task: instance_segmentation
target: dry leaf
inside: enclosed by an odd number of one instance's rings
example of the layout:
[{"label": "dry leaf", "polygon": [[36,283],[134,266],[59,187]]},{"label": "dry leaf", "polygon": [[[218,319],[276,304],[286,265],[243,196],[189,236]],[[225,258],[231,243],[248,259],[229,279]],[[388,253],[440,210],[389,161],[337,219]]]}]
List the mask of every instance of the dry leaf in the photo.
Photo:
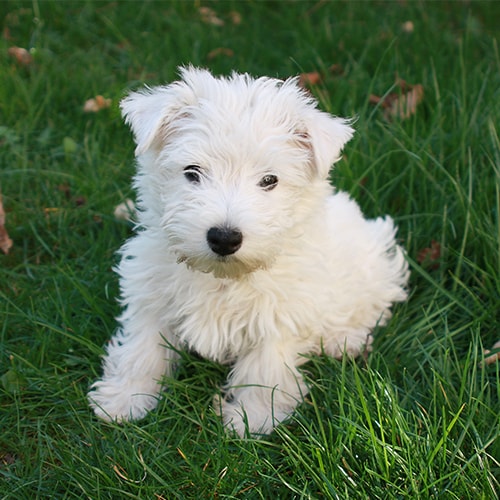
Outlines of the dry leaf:
[{"label": "dry leaf", "polygon": [[207,55],[208,60],[211,60],[221,55],[223,55],[227,57],[232,57],[234,56],[234,52],[232,49],[221,47],[213,49]]},{"label": "dry leaf", "polygon": [[135,205],[133,201],[129,199],[122,203],[116,206],[114,211],[114,215],[116,219],[121,220],[132,221],[134,217],[135,213]]},{"label": "dry leaf", "polygon": [[299,86],[306,89],[312,86],[318,85],[322,83],[328,75],[337,76],[341,76],[344,72],[343,67],[339,64],[332,64],[326,71],[322,73],[318,71],[309,72],[301,73],[299,76]]},{"label": "dry leaf", "polygon": [[[500,341],[498,341],[493,345],[491,350],[484,350],[484,365],[487,365],[495,363],[498,359],[500,362]],[[490,354],[492,350],[497,351],[492,354]]]},{"label": "dry leaf", "polygon": [[403,94],[394,102],[389,111],[391,117],[399,116],[402,119],[406,119],[416,113],[416,108],[423,98],[424,90],[422,84],[418,84],[411,87],[407,92]]},{"label": "dry leaf", "polygon": [[87,204],[87,200],[85,196],[77,196],[74,200],[74,202],[75,206],[79,207],[84,206]]},{"label": "dry leaf", "polygon": [[370,94],[369,97],[369,103],[375,105],[382,101],[382,98],[373,94]]},{"label": "dry leaf", "polygon": [[5,466],[11,465],[15,464],[15,463],[17,459],[15,454],[8,452],[4,451],[0,453],[0,463]]},{"label": "dry leaf", "polygon": [[58,207],[44,207],[43,210],[45,217],[48,218],[52,214],[58,214],[62,209]]},{"label": "dry leaf", "polygon": [[58,191],[62,193],[68,201],[71,197],[71,189],[69,185],[70,184],[64,183],[57,186]]},{"label": "dry leaf", "polygon": [[147,476],[147,472],[144,460],[140,449],[137,450],[138,456],[138,462],[142,465],[143,469],[143,474],[142,478],[138,479],[133,479],[128,475],[126,471],[121,465],[117,464],[113,464],[113,469],[118,476],[122,479],[130,483],[137,484],[143,483]]},{"label": "dry leaf", "polygon": [[339,64],[333,64],[328,68],[328,72],[333,75],[335,76],[339,76],[343,74],[344,72],[344,71],[343,67]]},{"label": "dry leaf", "polygon": [[430,247],[425,248],[420,251],[417,256],[417,262],[423,266],[431,269],[435,269],[439,268],[439,262],[441,255],[441,246],[439,242],[432,240]]},{"label": "dry leaf", "polygon": [[13,242],[10,238],[5,228],[5,223],[6,217],[2,201],[2,197],[0,194],[0,248],[5,254],[9,254],[9,249],[13,246]]},{"label": "dry leaf", "polygon": [[307,73],[301,73],[299,77],[299,86],[303,88],[305,88],[309,86],[312,86],[317,85],[322,82],[323,78],[319,72],[311,72]]},{"label": "dry leaf", "polygon": [[408,33],[413,33],[414,29],[414,25],[412,21],[407,21],[403,23],[401,27],[403,32]]},{"label": "dry leaf", "polygon": [[224,25],[224,21],[217,16],[214,10],[208,7],[200,7],[199,10],[199,14],[200,12],[202,22],[209,24],[215,25],[216,26],[222,26]]},{"label": "dry leaf", "polygon": [[229,13],[229,17],[233,25],[240,25],[242,21],[242,17],[240,13],[236,11],[232,11],[230,12]]},{"label": "dry leaf", "polygon": [[14,58],[20,65],[25,66],[29,66],[33,62],[33,58],[29,51],[23,48],[14,46],[8,49],[8,54]]},{"label": "dry leaf", "polygon": [[100,95],[98,95],[94,98],[88,99],[85,103],[83,107],[83,111],[88,113],[92,112],[96,113],[103,109],[110,108],[112,101],[111,99],[107,99]]},{"label": "dry leaf", "polygon": [[394,92],[389,94],[382,98],[372,94],[368,97],[371,104],[380,104],[384,111],[385,118],[389,120],[395,118],[406,119],[416,113],[416,109],[418,105],[423,100],[424,90],[423,86],[420,84],[411,85],[403,80],[399,79],[395,84],[400,87],[400,92]]}]

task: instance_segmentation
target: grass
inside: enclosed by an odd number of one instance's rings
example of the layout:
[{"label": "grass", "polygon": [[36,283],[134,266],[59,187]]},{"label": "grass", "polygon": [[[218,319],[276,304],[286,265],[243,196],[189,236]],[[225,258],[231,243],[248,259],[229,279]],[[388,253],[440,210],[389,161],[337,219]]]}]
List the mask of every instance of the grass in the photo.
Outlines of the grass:
[{"label": "grass", "polygon": [[[500,312],[500,59],[497,40],[500,5],[495,2],[384,3],[366,2],[70,2],[14,1],[0,3],[0,186],[14,248],[0,260],[0,498],[325,498],[384,499],[401,498],[492,499],[500,489],[500,363],[482,366],[483,350],[499,340]],[[166,398],[146,420],[121,426],[95,420],[87,405],[85,393],[100,371],[100,355],[115,326],[117,283],[112,270],[116,251],[131,229],[113,218],[113,208],[131,194],[133,140],[119,117],[117,102],[129,88],[173,80],[177,65],[190,62],[225,74],[233,69],[282,77],[341,65],[342,72],[328,75],[314,90],[323,108],[341,116],[357,116],[357,133],[331,177],[336,185],[351,192],[369,216],[391,213],[396,219],[412,266],[411,300],[397,308],[390,324],[376,333],[375,351],[365,360],[314,358],[305,366],[312,392],[291,421],[264,440],[241,440],[227,436],[210,407],[212,395],[225,376],[225,369],[187,353]],[[425,89],[423,102],[409,119],[387,121],[380,106],[369,105],[369,94],[384,95],[393,91],[396,75]],[[85,100],[99,94],[112,99],[112,107],[91,115],[81,111]],[[28,68],[16,62],[6,51],[14,45],[31,49],[34,60]],[[225,25],[206,23],[198,7],[211,6]],[[440,257],[422,262],[421,253],[434,242]],[[414,24],[409,33],[401,28],[408,20]],[[241,24],[234,23],[233,11],[240,13]]]}]

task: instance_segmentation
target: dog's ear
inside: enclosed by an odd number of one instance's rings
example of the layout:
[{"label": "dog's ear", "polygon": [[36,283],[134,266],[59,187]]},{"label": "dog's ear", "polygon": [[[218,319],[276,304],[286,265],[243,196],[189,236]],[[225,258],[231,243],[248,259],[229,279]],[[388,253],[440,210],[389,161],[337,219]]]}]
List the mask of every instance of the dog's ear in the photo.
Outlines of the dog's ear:
[{"label": "dog's ear", "polygon": [[132,92],[120,102],[121,111],[126,123],[131,127],[137,147],[135,155],[140,155],[151,149],[161,149],[165,142],[175,120],[182,115],[182,109],[188,104],[193,93],[181,82],[176,82],[171,85],[149,88],[136,92]]},{"label": "dog's ear", "polygon": [[346,119],[338,118],[321,111],[314,110],[306,124],[306,130],[301,133],[312,152],[312,158],[317,175],[323,178],[327,177],[332,166],[336,162],[341,158],[341,152],[344,146],[352,137],[354,133],[354,129],[350,126],[353,121]]}]

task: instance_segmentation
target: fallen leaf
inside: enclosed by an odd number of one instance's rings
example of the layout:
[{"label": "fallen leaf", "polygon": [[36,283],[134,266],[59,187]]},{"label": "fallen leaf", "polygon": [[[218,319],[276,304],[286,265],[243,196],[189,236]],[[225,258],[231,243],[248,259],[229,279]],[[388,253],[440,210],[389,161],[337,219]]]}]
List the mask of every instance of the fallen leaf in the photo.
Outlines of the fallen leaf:
[{"label": "fallen leaf", "polygon": [[309,87],[321,84],[329,75],[338,76],[343,75],[344,71],[343,67],[339,64],[332,64],[326,71],[322,72],[316,71],[300,73],[299,78],[299,86],[306,89]]},{"label": "fallen leaf", "polygon": [[57,186],[58,191],[64,194],[65,197],[68,201],[71,197],[71,190],[70,186],[66,183],[64,183]]},{"label": "fallen leaf", "polygon": [[235,52],[231,49],[223,47],[219,47],[212,50],[207,54],[207,60],[211,60],[221,55],[223,55],[227,57],[233,57]]},{"label": "fallen leaf", "polygon": [[0,455],[0,463],[5,466],[13,465],[16,461],[16,456],[14,453],[6,452],[1,452]]},{"label": "fallen leaf", "polygon": [[82,196],[77,196],[74,200],[74,202],[75,206],[79,207],[84,206],[86,205],[87,201],[86,197]]},{"label": "fallen leaf", "polygon": [[307,88],[308,86],[312,86],[317,85],[322,82],[323,78],[319,72],[315,71],[316,72],[301,73],[299,76],[299,86],[303,88]]},{"label": "fallen leaf", "polygon": [[333,64],[328,68],[328,72],[333,75],[338,76],[343,74],[344,72],[344,68],[339,64]]},{"label": "fallen leaf", "polygon": [[377,104],[383,100],[382,98],[373,94],[370,94],[369,97],[369,103],[372,104],[376,105]]},{"label": "fallen leaf", "polygon": [[136,211],[134,202],[129,198],[122,203],[116,206],[114,211],[114,215],[116,219],[121,220],[132,221],[134,217]]},{"label": "fallen leaf", "polygon": [[[484,364],[487,365],[495,363],[498,360],[500,360],[500,341],[498,341],[493,345],[491,350],[484,350]],[[495,351],[497,352],[493,352],[491,355],[491,351]]]},{"label": "fallen leaf", "polygon": [[390,120],[394,118],[406,119],[416,113],[416,108],[423,99],[424,91],[423,85],[419,84],[412,85],[401,79],[398,79],[396,83],[400,90],[399,92],[393,92],[383,97],[379,97],[373,94],[369,96],[369,102],[372,104],[379,104],[384,110],[384,115],[386,119]]},{"label": "fallen leaf", "polygon": [[14,58],[20,65],[25,66],[29,66],[33,62],[33,58],[29,51],[23,48],[14,46],[8,49],[8,54]]},{"label": "fallen leaf", "polygon": [[88,113],[92,112],[96,113],[103,109],[109,108],[113,100],[104,98],[102,95],[98,95],[94,98],[88,99],[85,103],[83,107],[83,111]]},{"label": "fallen leaf", "polygon": [[234,10],[229,12],[229,17],[233,25],[240,25],[242,21],[242,17],[240,13],[238,11],[234,11]]},{"label": "fallen leaf", "polygon": [[5,254],[9,254],[9,249],[13,246],[13,242],[10,238],[5,228],[5,224],[6,216],[3,206],[2,200],[2,196],[0,194],[0,248]]},{"label": "fallen leaf", "polygon": [[407,21],[403,23],[401,27],[403,32],[408,33],[413,33],[414,29],[414,25],[412,21]]},{"label": "fallen leaf", "polygon": [[62,209],[58,207],[44,207],[43,210],[45,217],[47,217],[47,218],[52,214],[56,214],[60,212],[61,212]]},{"label": "fallen leaf", "polygon": [[143,466],[143,474],[142,478],[138,479],[133,479],[129,476],[127,472],[121,465],[117,464],[113,464],[113,469],[118,476],[122,479],[130,483],[137,484],[143,483],[147,476],[147,471],[145,463],[142,455],[140,449],[138,449],[138,459],[139,463]]},{"label": "fallen leaf", "polygon": [[402,94],[393,104],[389,111],[391,116],[398,116],[402,119],[407,119],[412,115],[416,113],[416,109],[418,105],[419,105],[423,98],[424,92],[423,86],[420,84],[416,84],[410,88],[407,92]]},{"label": "fallen leaf", "polygon": [[225,24],[223,20],[218,17],[214,10],[208,7],[200,7],[199,10],[199,14],[200,12],[202,22],[206,23],[207,24],[211,24],[217,26],[222,26]]},{"label": "fallen leaf", "polygon": [[417,256],[417,262],[423,266],[431,269],[435,269],[439,268],[439,262],[441,255],[441,246],[439,242],[432,240],[430,247],[425,248],[420,251]]}]

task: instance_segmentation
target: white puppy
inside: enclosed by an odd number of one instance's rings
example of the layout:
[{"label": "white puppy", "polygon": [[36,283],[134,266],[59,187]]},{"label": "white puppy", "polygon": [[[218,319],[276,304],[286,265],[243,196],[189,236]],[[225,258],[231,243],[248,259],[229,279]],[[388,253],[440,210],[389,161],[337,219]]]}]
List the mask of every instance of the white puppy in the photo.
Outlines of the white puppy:
[{"label": "white puppy", "polygon": [[122,259],[118,268],[124,311],[119,319],[121,327],[107,348],[103,375],[88,396],[97,415],[106,419],[139,419],[156,406],[165,376],[171,373],[179,348],[190,348],[204,357],[233,366],[222,398],[216,400],[225,424],[240,435],[266,433],[291,414],[308,390],[298,367],[306,361],[304,354],[324,352],[338,358],[344,351],[355,356],[366,347],[371,329],[388,321],[392,303],[405,300],[408,269],[402,249],[395,244],[395,227],[389,217],[366,221],[357,204],[343,192],[334,192],[328,182],[329,170],[354,132],[347,120],[331,116],[317,109],[316,100],[297,86],[297,78],[285,81],[234,74],[228,78],[214,78],[208,71],[191,68],[181,69],[181,81],[131,94],[121,102],[122,111],[135,136],[138,171],[134,181],[138,194],[138,233],[121,248]]}]

